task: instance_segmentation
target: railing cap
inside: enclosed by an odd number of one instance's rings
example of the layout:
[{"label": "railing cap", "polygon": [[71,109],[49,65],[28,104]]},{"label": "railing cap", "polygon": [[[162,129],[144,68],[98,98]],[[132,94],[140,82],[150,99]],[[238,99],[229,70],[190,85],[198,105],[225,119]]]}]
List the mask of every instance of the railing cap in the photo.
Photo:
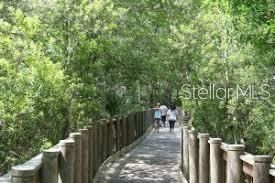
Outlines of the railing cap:
[{"label": "railing cap", "polygon": [[75,141],[71,139],[67,139],[65,140],[60,140],[59,142],[59,146],[64,147],[74,147],[75,145]]},{"label": "railing cap", "polygon": [[102,125],[107,124],[107,120],[106,119],[102,119],[98,121],[97,124],[98,125]]},{"label": "railing cap", "polygon": [[69,137],[77,139],[81,139],[81,135],[82,136],[80,132],[72,132],[74,133],[70,133],[69,136]]},{"label": "railing cap", "polygon": [[198,133],[198,138],[209,138],[210,137],[209,133]]},{"label": "railing cap", "polygon": [[32,162],[30,162],[27,164],[20,165],[14,166],[12,167],[11,172],[12,176],[15,177],[27,177],[34,176],[38,170],[37,167],[30,164]]},{"label": "railing cap", "polygon": [[211,144],[221,144],[222,143],[222,139],[220,138],[211,138],[207,141]]},{"label": "railing cap", "polygon": [[245,162],[251,165],[255,164],[254,163],[254,156],[251,154],[245,153],[245,154],[240,156],[240,159]]},{"label": "railing cap", "polygon": [[85,130],[86,129],[88,130],[93,129],[94,125],[90,124],[91,125],[85,126]]},{"label": "railing cap", "polygon": [[88,134],[89,133],[88,129],[79,129],[79,132],[82,134]]},{"label": "railing cap", "polygon": [[50,158],[54,158],[58,157],[58,156],[60,153],[61,152],[57,149],[46,149],[48,150],[44,150],[42,151],[43,157],[45,156]]},{"label": "railing cap", "polygon": [[227,146],[227,150],[230,151],[244,151],[245,149],[245,145],[241,144],[228,144]]},{"label": "railing cap", "polygon": [[271,160],[272,162],[271,156],[267,155],[255,155],[254,158],[255,163],[271,163]]}]

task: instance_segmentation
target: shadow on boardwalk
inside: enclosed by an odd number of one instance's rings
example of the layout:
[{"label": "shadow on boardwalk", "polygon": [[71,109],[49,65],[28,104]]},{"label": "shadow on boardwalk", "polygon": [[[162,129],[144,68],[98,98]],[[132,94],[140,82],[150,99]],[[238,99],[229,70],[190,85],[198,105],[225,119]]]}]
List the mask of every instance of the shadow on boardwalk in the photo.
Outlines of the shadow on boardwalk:
[{"label": "shadow on boardwalk", "polygon": [[162,127],[159,134],[153,131],[146,137],[146,139],[136,146],[133,150],[126,154],[122,157],[114,162],[110,164],[100,173],[98,182],[103,183],[124,183],[128,182],[135,183],[162,183],[178,183],[182,182],[179,172],[180,156],[180,132],[179,128],[175,128],[175,133],[169,133],[169,128],[164,128]]}]

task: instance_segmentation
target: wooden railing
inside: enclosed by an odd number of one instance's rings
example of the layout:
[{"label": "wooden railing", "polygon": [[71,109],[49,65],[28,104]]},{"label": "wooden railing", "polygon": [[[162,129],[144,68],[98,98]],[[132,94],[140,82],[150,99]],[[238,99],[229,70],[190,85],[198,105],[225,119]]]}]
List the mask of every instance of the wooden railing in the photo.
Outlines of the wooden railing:
[{"label": "wooden railing", "polygon": [[227,144],[222,142],[222,139],[218,138],[210,138],[208,133],[198,133],[195,129],[188,126],[182,126],[181,131],[182,131],[181,160],[181,170],[189,183],[275,183],[275,166],[271,164],[271,157],[266,155],[253,155],[245,152],[245,145],[239,144]]},{"label": "wooden railing", "polygon": [[113,154],[128,146],[141,137],[151,125],[153,118],[153,110],[149,110],[147,111],[132,113],[124,117],[118,117],[114,119],[102,120],[92,123],[84,129],[79,129],[79,132],[70,133],[69,138],[62,140],[55,146],[47,150],[45,150],[40,154],[26,163],[12,167],[11,171],[0,179],[0,183],[80,183],[85,183],[92,182],[95,175],[104,161]]}]

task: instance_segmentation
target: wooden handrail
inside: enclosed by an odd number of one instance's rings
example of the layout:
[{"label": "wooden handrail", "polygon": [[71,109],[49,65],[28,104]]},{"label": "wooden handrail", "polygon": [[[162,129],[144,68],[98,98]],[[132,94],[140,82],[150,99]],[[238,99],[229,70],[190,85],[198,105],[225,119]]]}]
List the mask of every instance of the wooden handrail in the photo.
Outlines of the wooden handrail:
[{"label": "wooden handrail", "polygon": [[[85,129],[81,129],[76,133],[71,133],[69,138],[63,140],[58,144],[45,151],[45,153],[41,153],[30,160],[21,165],[14,166],[9,173],[0,178],[0,183],[17,183],[21,182],[32,183],[72,183],[76,181],[80,181],[84,183],[92,182],[95,174],[101,165],[107,158],[121,149],[131,144],[145,133],[147,129],[152,124],[153,118],[153,111],[151,108],[150,110],[134,113],[128,115],[123,117],[117,117],[111,120],[101,120],[97,123],[93,123]],[[88,147],[88,150],[81,147]],[[88,176],[87,179],[82,176]]]},{"label": "wooden handrail", "polygon": [[[217,154],[212,154],[203,155],[203,157],[208,156],[210,159],[210,173],[213,171],[211,175],[209,174],[209,178],[210,182],[227,183],[275,183],[275,165],[271,163],[271,157],[265,156],[253,155],[244,151],[244,145],[240,144],[229,144],[222,142],[219,146],[221,151],[220,156],[223,156],[218,158],[217,149],[213,149]],[[189,158],[186,153],[181,155],[181,166],[183,173],[188,181],[191,183],[198,183],[188,178],[191,177],[199,177],[199,180],[205,180],[202,182],[208,183],[208,179],[207,179],[205,174],[201,175],[197,172],[203,172],[205,168],[204,162],[199,162],[199,171],[189,171],[190,162]],[[190,138],[187,134],[190,129],[195,130],[194,127],[183,126],[181,131],[182,131],[182,148],[186,148]],[[202,156],[201,152],[205,153],[205,149],[207,149],[204,144],[205,143],[197,143],[205,146],[203,148],[197,155],[192,154],[192,159],[195,155],[195,157],[200,157]],[[213,164],[212,162],[216,158],[223,160],[223,165]],[[198,135],[198,141],[203,140]],[[245,180],[243,180],[243,173],[245,176]],[[180,150],[183,154],[184,149]],[[211,152],[211,147],[208,143],[210,150]],[[192,149],[187,150],[194,152]],[[220,170],[216,170],[218,166]],[[203,159],[204,161],[209,162],[207,160]],[[219,180],[216,178],[222,178]],[[191,148],[194,146],[189,146]],[[209,172],[207,169],[206,172]],[[220,160],[216,161],[219,162]]]}]

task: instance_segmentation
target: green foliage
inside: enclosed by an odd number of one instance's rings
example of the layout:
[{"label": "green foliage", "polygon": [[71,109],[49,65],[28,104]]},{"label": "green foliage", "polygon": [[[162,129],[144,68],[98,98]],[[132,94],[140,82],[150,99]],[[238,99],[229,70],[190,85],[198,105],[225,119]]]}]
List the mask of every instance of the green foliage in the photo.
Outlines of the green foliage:
[{"label": "green foliage", "polygon": [[[273,76],[275,67],[274,46],[274,13],[270,1],[217,1],[211,2],[206,0],[198,1],[190,1],[189,2],[197,5],[200,9],[191,10],[191,17],[188,22],[179,25],[172,30],[176,38],[170,43],[180,52],[185,53],[187,70],[187,79],[186,84],[195,85],[199,88],[202,87],[208,87],[212,84],[226,88],[236,88],[239,86],[247,86],[252,85],[256,88],[265,85],[267,86]],[[274,111],[274,89],[268,87],[264,89],[270,94],[270,97],[258,96],[256,100],[249,97],[240,97],[236,91],[232,91],[229,97],[222,99],[213,98],[183,100],[184,106],[193,113],[193,125],[203,131],[208,132],[213,136],[221,137],[226,141],[230,143],[239,143],[244,141],[249,152],[260,154],[270,154],[274,156],[274,147],[272,150],[272,143],[274,143],[274,124],[275,120]]]},{"label": "green foliage", "polygon": [[[1,108],[0,112],[1,128],[0,136],[1,142],[1,150],[5,151],[1,155],[0,159],[4,167],[8,166],[16,160],[22,161],[36,153],[44,144],[44,137],[55,144],[62,135],[62,126],[64,126],[64,120],[61,114],[65,110],[66,90],[66,77],[63,72],[61,65],[52,63],[44,54],[40,45],[35,40],[39,25],[38,17],[26,17],[22,11],[9,8],[10,16],[14,18],[9,22],[1,20],[1,29],[0,36],[2,42],[0,52],[1,57],[0,62],[0,85],[1,89],[0,102]],[[32,148],[32,152],[28,150]]]},{"label": "green foliage", "polygon": [[80,128],[88,123],[97,119],[144,109],[158,102],[169,104],[182,104],[186,110],[193,111],[193,124],[201,130],[223,138],[229,142],[238,142],[244,139],[250,152],[274,154],[271,147],[274,127],[274,90],[268,89],[271,95],[269,99],[253,100],[233,97],[225,100],[210,99],[202,100],[180,100],[183,85],[208,86],[212,83],[228,87],[253,83],[258,86],[268,83],[274,72],[274,9],[270,1],[196,0],[159,1],[137,0],[126,1],[120,0],[78,0],[70,1],[64,0],[44,1],[40,0],[10,1],[0,1],[0,151],[0,174],[10,168],[13,164],[22,162],[67,136],[70,131]]}]

